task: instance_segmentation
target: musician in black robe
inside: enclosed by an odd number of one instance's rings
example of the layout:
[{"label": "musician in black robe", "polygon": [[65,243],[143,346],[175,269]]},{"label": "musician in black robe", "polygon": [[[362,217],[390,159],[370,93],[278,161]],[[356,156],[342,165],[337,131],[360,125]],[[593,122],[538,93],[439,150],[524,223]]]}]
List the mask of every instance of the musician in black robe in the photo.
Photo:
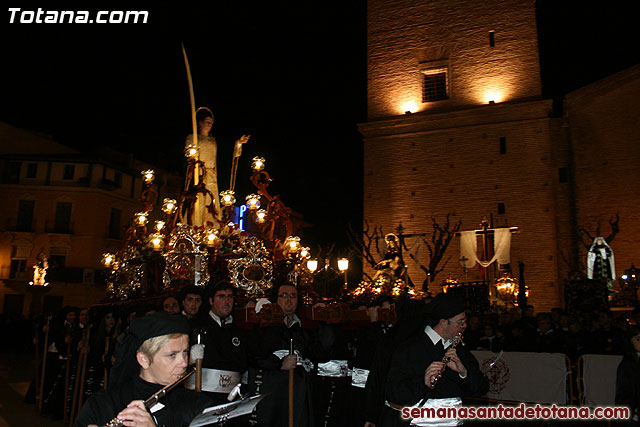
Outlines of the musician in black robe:
[{"label": "musician in black robe", "polygon": [[115,418],[127,421],[123,424],[148,427],[161,426],[171,427],[188,426],[192,419],[213,403],[204,395],[178,387],[170,391],[166,397],[148,409],[143,403],[160,389],[177,381],[184,373],[189,361],[188,322],[183,316],[158,312],[135,320],[131,324],[116,352],[116,362],[112,370],[112,381],[108,389],[91,397],[80,411],[74,423],[74,427],[83,427],[95,425],[103,425]]},{"label": "musician in black robe", "polygon": [[[321,325],[317,334],[302,328],[301,320],[295,313],[298,303],[298,293],[296,287],[289,284],[278,286],[275,300],[285,314],[282,324],[268,327],[257,328],[252,335],[250,354],[254,355],[249,372],[250,393],[268,394],[257,406],[251,418],[252,425],[267,426],[288,426],[288,386],[289,370],[294,369],[294,426],[299,427],[314,426],[311,390],[311,377],[317,360],[324,361],[328,359],[329,349],[333,342],[330,330]],[[291,339],[295,354],[289,355]]]},{"label": "musician in black robe", "polygon": [[[426,308],[429,323],[422,333],[410,338],[394,352],[386,386],[386,397],[389,403],[383,415],[384,425],[408,425],[409,421],[402,421],[399,410],[403,407],[422,405],[429,399],[458,398],[466,396],[480,396],[488,391],[488,381],[480,371],[477,360],[464,345],[452,346],[455,337],[462,333],[466,324],[466,316],[463,302],[451,294],[439,294]],[[446,355],[448,362],[442,363]],[[440,371],[442,376],[436,380]],[[435,382],[435,387],[429,387]]]},{"label": "musician in black robe", "polygon": [[[220,282],[209,293],[209,302],[211,309],[207,314],[201,316],[195,330],[195,335],[192,339],[192,344],[204,344],[202,391],[207,393],[218,404],[228,403],[227,396],[237,384],[241,382],[242,376],[248,369],[248,344],[247,333],[236,326],[232,314],[236,289],[230,282]],[[195,383],[193,376],[187,380],[187,388],[193,389]]]}]

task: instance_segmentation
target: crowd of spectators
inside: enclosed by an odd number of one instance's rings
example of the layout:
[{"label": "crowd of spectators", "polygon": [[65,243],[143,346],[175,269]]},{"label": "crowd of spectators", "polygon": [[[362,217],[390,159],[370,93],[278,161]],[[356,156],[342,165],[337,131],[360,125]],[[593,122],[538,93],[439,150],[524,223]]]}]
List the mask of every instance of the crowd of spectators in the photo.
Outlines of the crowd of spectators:
[{"label": "crowd of spectators", "polygon": [[517,307],[505,310],[500,313],[488,312],[481,315],[468,315],[468,325],[464,335],[466,344],[475,350],[534,352],[565,353],[574,363],[582,354],[595,354],[622,355],[625,347],[625,334],[630,326],[624,316],[614,317],[612,312],[608,310],[581,313],[580,315],[570,315],[560,308],[555,308],[548,312],[534,313],[534,306],[527,306],[524,312]]}]

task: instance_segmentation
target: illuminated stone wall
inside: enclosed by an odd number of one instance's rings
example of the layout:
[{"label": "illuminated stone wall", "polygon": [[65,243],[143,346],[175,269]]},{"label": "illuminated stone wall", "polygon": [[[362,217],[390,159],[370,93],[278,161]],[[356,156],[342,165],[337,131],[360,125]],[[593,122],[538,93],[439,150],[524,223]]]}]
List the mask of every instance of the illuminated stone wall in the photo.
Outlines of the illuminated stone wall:
[{"label": "illuminated stone wall", "polygon": [[[444,110],[488,103],[489,101],[502,102],[539,96],[541,92],[534,2],[526,0],[490,1],[416,1],[412,0],[396,1],[370,0],[368,4],[368,104],[369,121],[396,115],[406,112]],[[421,69],[427,62],[448,59],[450,67],[450,100],[422,104],[421,90],[422,80]],[[490,31],[494,33],[495,47],[490,46]]]}]

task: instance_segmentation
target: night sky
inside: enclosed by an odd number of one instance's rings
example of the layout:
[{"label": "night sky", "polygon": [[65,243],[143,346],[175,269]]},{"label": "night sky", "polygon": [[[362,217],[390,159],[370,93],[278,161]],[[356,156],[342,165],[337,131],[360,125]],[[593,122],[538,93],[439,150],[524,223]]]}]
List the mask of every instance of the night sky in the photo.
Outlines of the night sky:
[{"label": "night sky", "polygon": [[[53,135],[58,141],[76,147],[109,146],[180,174],[186,165],[182,152],[185,136],[191,132],[189,94],[180,43],[184,42],[190,60],[197,106],[209,106],[216,116],[213,132],[218,141],[219,188],[227,188],[233,142],[242,134],[251,134],[251,141],[245,146],[238,173],[237,196],[243,197],[253,189],[248,179],[250,159],[256,155],[264,156],[273,179],[272,191],[315,226],[304,233],[302,242],[327,246],[334,241],[346,248],[345,230],[348,223],[359,226],[362,213],[362,140],[355,125],[366,121],[366,0],[306,4],[290,1],[254,2],[228,2],[214,1],[205,6],[164,6],[158,1],[153,7],[119,6],[107,2],[102,6],[52,6],[51,2],[10,4],[23,9],[120,10],[149,10],[149,24],[9,24],[7,8],[3,12],[3,80],[1,121]],[[545,98],[554,97],[639,62],[637,27],[625,1],[586,5],[582,2],[545,0],[538,2],[543,88]]]}]

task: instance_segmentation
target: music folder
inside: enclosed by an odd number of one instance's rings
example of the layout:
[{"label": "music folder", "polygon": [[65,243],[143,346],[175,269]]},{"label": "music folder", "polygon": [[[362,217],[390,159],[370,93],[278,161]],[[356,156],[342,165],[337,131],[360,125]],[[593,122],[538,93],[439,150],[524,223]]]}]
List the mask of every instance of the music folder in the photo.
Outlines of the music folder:
[{"label": "music folder", "polygon": [[206,426],[251,413],[255,407],[265,395],[257,395],[245,399],[220,405],[207,408],[199,415],[194,418],[188,427],[195,427]]}]

